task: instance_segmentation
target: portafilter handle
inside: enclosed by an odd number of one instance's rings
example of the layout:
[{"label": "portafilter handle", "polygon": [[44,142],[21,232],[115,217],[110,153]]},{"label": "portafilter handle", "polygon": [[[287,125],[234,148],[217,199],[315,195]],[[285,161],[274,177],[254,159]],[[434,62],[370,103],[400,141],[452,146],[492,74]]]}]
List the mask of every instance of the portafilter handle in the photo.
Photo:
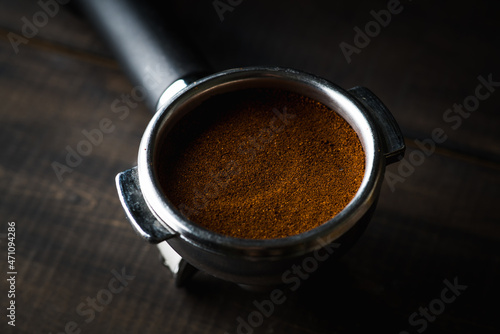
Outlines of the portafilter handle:
[{"label": "portafilter handle", "polygon": [[205,61],[191,48],[176,35],[174,31],[179,31],[183,27],[174,27],[175,23],[165,10],[156,7],[162,3],[158,1],[155,7],[148,1],[120,0],[79,0],[78,5],[103,36],[110,46],[134,84],[136,89],[140,91],[152,111],[155,112],[160,105],[162,96],[171,85],[180,80],[173,88],[177,91],[210,71]]}]

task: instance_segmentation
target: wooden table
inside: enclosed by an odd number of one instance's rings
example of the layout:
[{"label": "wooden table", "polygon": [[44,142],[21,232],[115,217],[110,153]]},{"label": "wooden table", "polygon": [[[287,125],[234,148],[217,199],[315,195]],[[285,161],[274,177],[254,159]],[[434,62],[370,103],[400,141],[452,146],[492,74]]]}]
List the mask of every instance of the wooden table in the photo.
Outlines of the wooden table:
[{"label": "wooden table", "polygon": [[[34,1],[0,1],[0,140],[2,147],[0,162],[1,333],[247,333],[249,328],[238,327],[239,317],[254,324],[253,333],[420,333],[498,333],[498,295],[500,255],[500,220],[496,210],[500,203],[500,110],[499,24],[492,2],[480,0],[465,4],[455,1],[403,1],[394,8],[394,1],[331,2],[327,1],[243,1],[220,19],[211,1],[173,1],[167,8],[183,22],[183,33],[216,70],[249,65],[276,65],[292,67],[322,76],[346,88],[359,84],[370,88],[385,102],[401,125],[407,145],[405,169],[399,164],[391,165],[387,171],[400,177],[384,183],[377,211],[362,238],[338,263],[330,265],[303,282],[296,292],[287,291],[286,300],[260,321],[255,304],[269,298],[269,294],[248,291],[200,273],[185,288],[176,288],[166,269],[159,262],[157,249],[141,240],[126,221],[115,190],[114,175],[136,164],[138,143],[151,115],[146,105],[131,106],[129,115],[121,119],[111,111],[111,104],[133,88],[106,46],[83,18],[67,4],[44,18],[42,7]],[[100,127],[103,119],[108,119],[113,128],[88,149],[88,154],[59,176],[54,172],[54,162],[64,163],[69,150],[75,150],[89,132]],[[15,222],[15,299],[6,296],[10,287],[7,258],[8,246],[8,222]],[[368,23],[370,37],[359,45],[348,61],[340,46],[342,42],[355,46],[355,26],[363,31]],[[22,37],[24,21],[34,22],[41,26],[14,49],[10,32]],[[11,300],[15,301],[15,328],[7,324],[6,310]],[[369,24],[387,8],[395,11],[382,24]],[[434,146],[440,128],[446,137]],[[465,104],[460,113],[449,110]]]}]

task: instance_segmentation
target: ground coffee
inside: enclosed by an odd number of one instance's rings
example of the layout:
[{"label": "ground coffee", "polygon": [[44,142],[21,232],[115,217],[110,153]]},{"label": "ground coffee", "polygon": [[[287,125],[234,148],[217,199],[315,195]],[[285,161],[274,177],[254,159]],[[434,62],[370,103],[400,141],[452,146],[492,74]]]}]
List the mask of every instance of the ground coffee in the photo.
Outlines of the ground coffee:
[{"label": "ground coffee", "polygon": [[347,205],[358,190],[364,175],[365,159],[363,149],[356,133],[346,121],[331,109],[312,99],[299,94],[277,89],[248,89],[213,97],[198,106],[178,123],[163,139],[156,158],[156,169],[161,186],[167,198],[190,220],[213,231],[233,237],[259,239],[281,238],[302,233],[318,226],[331,219]]}]

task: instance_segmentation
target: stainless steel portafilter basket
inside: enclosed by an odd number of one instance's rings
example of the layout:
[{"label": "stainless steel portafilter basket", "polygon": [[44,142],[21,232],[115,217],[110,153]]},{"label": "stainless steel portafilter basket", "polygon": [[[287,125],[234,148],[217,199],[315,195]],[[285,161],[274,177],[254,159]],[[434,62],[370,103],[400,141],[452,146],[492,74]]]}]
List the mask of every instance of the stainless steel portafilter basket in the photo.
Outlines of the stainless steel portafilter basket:
[{"label": "stainless steel portafilter basket", "polygon": [[[150,11],[130,1],[117,2],[109,0],[87,0],[81,2],[84,9],[114,46],[132,77],[144,90],[151,105],[156,105],[156,111],[143,135],[136,166],[117,175],[117,185],[120,199],[130,223],[143,238],[158,245],[166,264],[174,274],[178,285],[184,283],[197,269],[222,279],[244,285],[258,286],[283,283],[283,274],[294,265],[299,265],[307,259],[325,259],[345,251],[357,240],[370,220],[379,196],[386,165],[398,161],[404,154],[405,146],[401,132],[394,118],[380,100],[368,89],[360,87],[345,90],[319,77],[299,71],[280,67],[252,67],[233,69],[205,76],[199,74],[208,72],[182,44],[163,28],[158,28],[160,20]],[[173,129],[179,120],[201,103],[215,96],[249,88],[279,88],[309,97],[333,109],[347,121],[357,133],[365,153],[365,172],[361,185],[353,199],[340,213],[324,224],[301,234],[284,238],[259,240],[234,238],[213,232],[185,218],[163,193],[159,184],[157,151],[166,134]],[[153,89],[148,91],[147,84],[151,85],[152,67],[163,70]]]}]

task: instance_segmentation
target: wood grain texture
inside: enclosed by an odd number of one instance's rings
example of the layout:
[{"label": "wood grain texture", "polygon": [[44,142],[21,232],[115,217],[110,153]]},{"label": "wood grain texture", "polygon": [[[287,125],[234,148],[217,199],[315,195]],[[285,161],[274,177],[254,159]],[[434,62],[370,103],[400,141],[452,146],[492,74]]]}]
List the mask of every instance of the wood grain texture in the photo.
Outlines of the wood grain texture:
[{"label": "wood grain texture", "polygon": [[[340,41],[352,42],[355,26],[362,26],[372,19],[369,11],[385,9],[387,1],[330,2],[317,0],[309,2],[263,1],[242,2],[220,22],[210,2],[175,1],[167,6],[184,24],[185,34],[217,70],[246,65],[286,65],[323,76],[346,88],[359,84],[373,89],[389,107],[402,126],[408,146],[407,157],[418,148],[413,140],[430,138],[434,128],[442,127],[450,138],[393,189],[385,182],[374,218],[360,240],[338,263],[328,263],[294,292],[283,286],[286,298],[254,333],[313,333],[416,332],[421,327],[409,325],[409,316],[439,297],[445,285],[442,281],[456,279],[468,288],[426,327],[425,333],[499,333],[498,314],[500,247],[500,221],[496,212],[500,197],[500,139],[498,135],[500,90],[495,92],[455,131],[442,121],[444,111],[474,93],[479,74],[500,81],[497,17],[487,0],[465,5],[454,2],[401,1],[405,9],[348,64],[339,48]],[[83,333],[237,333],[237,317],[246,318],[255,308],[253,302],[269,298],[269,293],[254,293],[199,273],[186,288],[176,289],[168,272],[161,266],[156,249],[139,238],[126,221],[113,185],[116,173],[135,165],[139,140],[151,114],[144,105],[137,105],[123,120],[111,109],[112,102],[133,87],[91,27],[74,10],[64,7],[15,55],[6,34],[21,31],[23,16],[31,17],[40,7],[33,1],[0,1],[0,139],[0,234],[6,233],[6,221],[16,221],[17,310],[16,327],[8,326],[5,317],[7,281],[0,279],[1,333],[60,333],[73,321]],[[81,131],[96,129],[105,117],[115,126],[60,183],[51,165],[55,161],[64,162],[68,146],[74,148],[85,138]],[[92,318],[77,311],[90,298],[103,297],[115,270],[135,277]],[[6,276],[6,261],[0,261],[0,276]],[[6,254],[6,239],[0,238],[1,254]],[[391,165],[387,171],[398,173],[398,165]]]}]

